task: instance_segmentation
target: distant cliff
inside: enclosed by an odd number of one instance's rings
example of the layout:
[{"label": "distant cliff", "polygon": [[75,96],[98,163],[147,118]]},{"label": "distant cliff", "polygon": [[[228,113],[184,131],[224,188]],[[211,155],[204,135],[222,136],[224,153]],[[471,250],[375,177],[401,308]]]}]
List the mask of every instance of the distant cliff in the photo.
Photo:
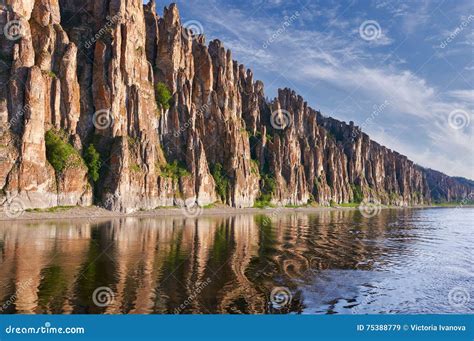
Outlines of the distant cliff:
[{"label": "distant cliff", "polygon": [[325,117],[313,109],[299,96],[289,89],[280,90],[277,97],[270,103],[266,101],[263,82],[254,81],[252,72],[232,59],[231,53],[217,39],[206,46],[204,36],[194,36],[191,31],[182,27],[177,7],[173,4],[164,9],[163,17],[158,16],[153,2],[144,6],[141,0],[7,0],[5,6],[0,6],[0,25],[8,34],[0,35],[0,203],[18,199],[27,208],[42,208],[63,205],[102,205],[111,210],[129,211],[176,205],[206,205],[219,201],[235,207],[251,207],[257,202],[298,205],[313,202],[325,205],[366,200],[395,205],[406,205],[465,200],[474,192],[474,182],[421,168],[405,157],[374,142],[356,126]]}]

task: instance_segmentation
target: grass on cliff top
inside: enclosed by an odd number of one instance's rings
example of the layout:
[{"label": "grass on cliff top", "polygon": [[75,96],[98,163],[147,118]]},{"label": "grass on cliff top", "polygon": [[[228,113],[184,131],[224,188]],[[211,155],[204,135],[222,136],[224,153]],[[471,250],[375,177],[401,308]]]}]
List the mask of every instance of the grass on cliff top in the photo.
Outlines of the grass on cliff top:
[{"label": "grass on cliff top", "polygon": [[82,165],[83,161],[79,153],[72,145],[67,142],[67,136],[65,132],[59,131],[49,130],[45,135],[46,152],[48,161],[53,167],[56,173],[59,174],[63,172],[66,168],[71,167],[76,167]]}]

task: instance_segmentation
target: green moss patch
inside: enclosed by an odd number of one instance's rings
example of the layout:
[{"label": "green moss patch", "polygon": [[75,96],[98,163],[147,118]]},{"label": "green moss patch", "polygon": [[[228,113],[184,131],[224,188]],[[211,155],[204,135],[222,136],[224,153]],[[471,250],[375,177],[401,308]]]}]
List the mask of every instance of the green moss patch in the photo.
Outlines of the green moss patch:
[{"label": "green moss patch", "polygon": [[72,145],[67,142],[67,136],[65,132],[59,131],[49,130],[45,135],[46,150],[47,158],[48,162],[52,165],[56,173],[57,174],[61,174],[66,168],[71,167],[78,167],[84,164],[84,163],[79,153]]}]

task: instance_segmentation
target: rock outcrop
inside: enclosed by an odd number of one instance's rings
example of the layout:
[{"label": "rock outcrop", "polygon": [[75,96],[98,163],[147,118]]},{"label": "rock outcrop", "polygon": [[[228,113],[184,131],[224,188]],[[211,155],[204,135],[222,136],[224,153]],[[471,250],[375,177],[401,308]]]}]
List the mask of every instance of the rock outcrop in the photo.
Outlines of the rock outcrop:
[{"label": "rock outcrop", "polygon": [[[0,9],[0,24],[7,34],[0,36],[0,204],[16,198],[27,208],[99,204],[109,209],[126,212],[172,205],[203,206],[219,201],[235,207],[252,207],[258,199],[280,205],[298,205],[314,202],[324,205],[368,200],[397,205],[427,204],[436,201],[462,201],[474,191],[472,182],[421,168],[405,157],[374,142],[356,126],[322,116],[290,89],[282,89],[271,103],[267,102],[262,81],[254,81],[252,72],[232,59],[232,53],[217,39],[206,46],[204,37],[182,27],[177,6],[173,4],[163,10],[163,18],[158,15],[153,1],[144,5],[142,0],[8,0]],[[84,162],[69,163],[64,170],[51,167],[44,136],[49,131],[57,132],[83,156],[90,145],[100,153],[101,167],[98,179],[92,179]],[[165,104],[161,103],[157,89],[165,85],[173,98]]]},{"label": "rock outcrop", "polygon": [[437,171],[429,169],[423,169],[425,174],[430,192],[430,198],[435,202],[453,202],[459,201],[465,204],[470,203],[474,201],[474,190],[473,192],[474,181],[463,178],[455,177],[450,177]]}]

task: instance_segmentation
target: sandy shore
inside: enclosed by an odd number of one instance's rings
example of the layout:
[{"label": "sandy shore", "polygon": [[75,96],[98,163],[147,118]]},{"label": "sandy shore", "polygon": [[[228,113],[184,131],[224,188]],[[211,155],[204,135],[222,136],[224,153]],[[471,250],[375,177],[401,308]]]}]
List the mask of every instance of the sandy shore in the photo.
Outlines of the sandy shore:
[{"label": "sandy shore", "polygon": [[[0,211],[0,221],[38,220],[57,220],[78,219],[101,220],[114,218],[135,217],[162,217],[166,216],[177,217],[193,217],[194,208],[189,213],[179,207],[173,208],[161,208],[153,210],[128,213],[112,212],[96,206],[90,207],[59,208],[54,211],[46,210],[26,211],[15,217],[8,216],[4,211]],[[284,207],[278,208],[266,208],[262,209],[256,208],[250,208],[238,209],[225,206],[200,209],[196,216],[233,215],[238,214],[280,214],[292,212],[298,212],[313,213],[337,210],[356,210],[356,207],[341,208],[329,207],[310,207],[288,208]]]},{"label": "sandy shore", "polygon": [[[116,218],[133,217],[158,217],[171,216],[182,217],[207,216],[224,215],[247,214],[273,214],[304,213],[311,214],[332,211],[346,211],[357,210],[359,207],[305,207],[291,208],[287,207],[271,208],[251,208],[237,209],[222,205],[217,207],[200,209],[197,213],[193,210],[187,213],[184,209],[178,208],[163,208],[147,211],[140,211],[128,214],[117,212],[112,212],[99,207],[85,207],[57,208],[50,210],[46,210],[26,211],[14,217],[8,216],[4,211],[0,211],[0,222],[12,221],[51,220],[64,220],[77,219],[100,220]],[[413,206],[412,209],[433,208],[439,206]],[[381,207],[381,209],[403,209],[403,207]]]}]

